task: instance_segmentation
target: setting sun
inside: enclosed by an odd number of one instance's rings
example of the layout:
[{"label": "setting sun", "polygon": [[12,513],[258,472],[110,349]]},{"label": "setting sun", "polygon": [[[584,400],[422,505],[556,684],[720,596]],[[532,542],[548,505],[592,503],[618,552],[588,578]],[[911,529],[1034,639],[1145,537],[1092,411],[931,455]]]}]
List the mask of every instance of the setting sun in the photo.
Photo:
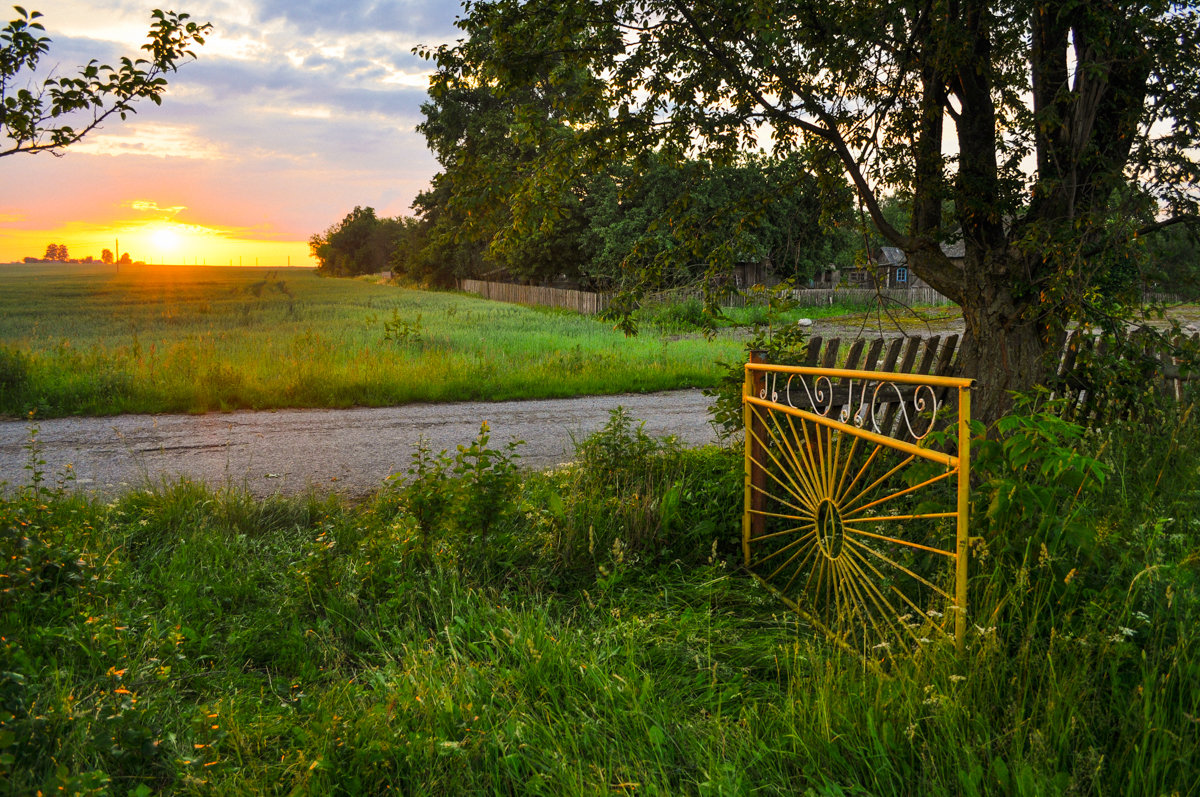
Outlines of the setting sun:
[{"label": "setting sun", "polygon": [[68,223],[52,230],[15,231],[5,234],[0,242],[0,262],[17,261],[27,256],[40,257],[50,242],[65,245],[73,259],[100,258],[104,249],[112,251],[118,257],[126,253],[135,261],[173,265],[275,266],[314,266],[306,241],[281,240],[269,231],[245,229],[228,229],[167,219],[151,220],[128,218],[111,224]]},{"label": "setting sun", "polygon": [[159,257],[168,259],[177,254],[181,243],[181,235],[174,229],[174,225],[165,224],[150,231],[148,235],[155,251],[151,254]]}]

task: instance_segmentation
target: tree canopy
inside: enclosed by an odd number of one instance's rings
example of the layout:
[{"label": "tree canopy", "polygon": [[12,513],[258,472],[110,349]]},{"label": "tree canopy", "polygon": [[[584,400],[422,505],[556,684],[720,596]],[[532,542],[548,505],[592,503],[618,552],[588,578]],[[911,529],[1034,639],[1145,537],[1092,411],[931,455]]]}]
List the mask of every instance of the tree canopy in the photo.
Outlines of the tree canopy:
[{"label": "tree canopy", "polygon": [[[1059,0],[905,0],[873,2],[770,0],[489,0],[464,3],[463,41],[429,52],[443,70],[487,86],[514,103],[517,119],[537,118],[520,92],[543,76],[551,87],[560,76],[583,90],[550,94],[558,124],[572,133],[547,141],[513,193],[533,196],[604,160],[644,157],[649,152],[685,153],[719,162],[764,145],[779,153],[807,147],[826,171],[840,170],[854,187],[858,202],[886,241],[904,251],[915,274],[962,306],[966,328],[961,363],[979,381],[978,414],[991,418],[1006,409],[1011,392],[1043,380],[1049,351],[1066,325],[1076,321],[1116,325],[1136,298],[1144,251],[1140,237],[1196,218],[1200,169],[1200,33],[1196,6],[1187,3]],[[904,197],[910,206],[907,228],[893,226],[881,211],[888,195]],[[960,243],[963,259],[948,258],[941,245]],[[518,134],[543,135],[535,125]]]},{"label": "tree canopy", "polygon": [[735,260],[768,260],[787,275],[808,277],[817,259],[825,267],[833,255],[826,209],[837,207],[838,223],[847,223],[850,197],[844,186],[834,202],[820,203],[818,181],[799,152],[777,159],[747,154],[713,160],[665,150],[588,154],[584,132],[575,123],[571,108],[598,96],[604,81],[551,55],[516,79],[505,81],[486,67],[496,55],[490,24],[463,20],[471,35],[459,48],[427,53],[438,62],[420,127],[443,170],[414,204],[427,225],[420,252],[401,256],[406,271],[444,282],[453,277],[501,274],[510,279],[545,282],[562,276],[589,287],[607,289],[627,284],[634,273],[642,285],[664,287],[725,269]]},{"label": "tree canopy", "polygon": [[341,220],[325,231],[310,237],[309,244],[313,256],[317,258],[320,272],[335,276],[351,276],[388,271],[390,260],[410,222],[399,218],[379,218],[372,207],[356,207]]},{"label": "tree canopy", "polygon": [[58,154],[115,115],[123,119],[136,112],[135,103],[144,99],[159,105],[167,86],[166,74],[177,70],[182,61],[195,58],[193,47],[202,45],[212,25],[191,21],[189,14],[153,10],[147,43],[141,47],[149,57],[133,59],[123,56],[116,67],[91,60],[74,75],[52,76],[37,81],[35,73],[41,59],[49,52],[51,39],[43,35],[42,13],[14,6],[17,16],[0,29],[0,125],[7,143],[0,145],[0,157],[23,153],[49,152]]}]

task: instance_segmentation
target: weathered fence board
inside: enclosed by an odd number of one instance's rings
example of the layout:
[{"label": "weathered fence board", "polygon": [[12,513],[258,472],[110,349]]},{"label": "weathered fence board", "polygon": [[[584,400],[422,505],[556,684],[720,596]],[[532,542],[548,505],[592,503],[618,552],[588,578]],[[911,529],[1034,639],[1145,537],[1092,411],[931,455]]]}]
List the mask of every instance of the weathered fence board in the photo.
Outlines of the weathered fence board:
[{"label": "weathered fence board", "polygon": [[[850,370],[914,373],[935,376],[958,376],[957,356],[960,336],[952,333],[943,339],[940,335],[871,340],[857,339],[851,341],[843,359],[839,357],[843,342],[840,338],[810,337],[806,352],[798,364],[808,367],[839,368]],[[1086,330],[1076,330],[1058,337],[1057,362],[1050,384],[1052,397],[1065,400],[1064,418],[1082,424],[1102,424],[1113,410],[1105,385],[1092,385],[1091,363],[1107,353],[1110,343]],[[1177,358],[1169,351],[1155,351],[1147,341],[1143,348],[1146,387],[1178,401],[1184,396],[1184,382],[1200,376],[1182,372]],[[890,426],[895,422],[901,401],[908,402],[914,399],[912,390],[893,391],[883,425]],[[938,390],[937,403],[949,406],[955,400],[950,391]],[[832,388],[833,403],[845,403],[847,399],[845,388]],[[1200,332],[1190,338],[1200,344]],[[806,384],[811,391],[815,386],[811,381]],[[803,389],[797,381],[794,389]]]},{"label": "weathered fence board", "polygon": [[574,310],[583,314],[592,315],[598,314],[606,308],[609,302],[607,295],[577,290],[463,279],[460,284],[461,289],[490,300],[531,305],[556,307]]}]

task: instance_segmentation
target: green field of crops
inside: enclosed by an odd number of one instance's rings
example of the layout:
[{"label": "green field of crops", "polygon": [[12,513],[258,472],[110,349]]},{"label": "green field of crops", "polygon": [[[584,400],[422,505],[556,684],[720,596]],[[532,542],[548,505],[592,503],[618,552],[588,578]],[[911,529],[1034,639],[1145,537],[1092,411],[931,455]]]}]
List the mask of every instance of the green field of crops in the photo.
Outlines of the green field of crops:
[{"label": "green field of crops", "polygon": [[363,281],[322,278],[310,269],[244,269],[201,267],[31,264],[0,266],[0,413],[22,415],[33,409],[40,416],[134,412],[198,412],[244,408],[378,406],[415,402],[532,398],[658,390],[711,385],[720,374],[719,362],[739,359],[740,345],[729,336],[665,335],[650,327],[631,339],[602,321],[567,312],[497,303],[459,294],[410,290]]}]

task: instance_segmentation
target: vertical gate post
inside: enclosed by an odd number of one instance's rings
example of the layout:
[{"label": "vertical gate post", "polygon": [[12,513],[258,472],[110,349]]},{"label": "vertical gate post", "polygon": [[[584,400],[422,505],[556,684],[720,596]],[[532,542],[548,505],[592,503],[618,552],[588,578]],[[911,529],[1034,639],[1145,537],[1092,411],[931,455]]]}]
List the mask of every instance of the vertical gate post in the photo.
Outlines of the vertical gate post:
[{"label": "vertical gate post", "polygon": [[955,623],[955,633],[956,647],[960,653],[963,649],[966,629],[968,588],[969,526],[968,520],[970,485],[970,387],[960,387],[958,393],[958,450],[959,466],[957,491],[956,566],[956,590],[955,601],[957,608]]},{"label": "vertical gate post", "polygon": [[[764,505],[764,490],[767,476],[759,463],[763,462],[764,454],[760,441],[766,432],[762,422],[753,410],[753,405],[743,400],[745,439],[743,544],[744,563],[748,566],[751,561],[749,540],[764,533],[765,517],[759,513]],[[743,398],[761,393],[766,377],[760,372],[746,369],[743,390]],[[763,351],[754,350],[750,354],[749,363],[766,362]]]}]

